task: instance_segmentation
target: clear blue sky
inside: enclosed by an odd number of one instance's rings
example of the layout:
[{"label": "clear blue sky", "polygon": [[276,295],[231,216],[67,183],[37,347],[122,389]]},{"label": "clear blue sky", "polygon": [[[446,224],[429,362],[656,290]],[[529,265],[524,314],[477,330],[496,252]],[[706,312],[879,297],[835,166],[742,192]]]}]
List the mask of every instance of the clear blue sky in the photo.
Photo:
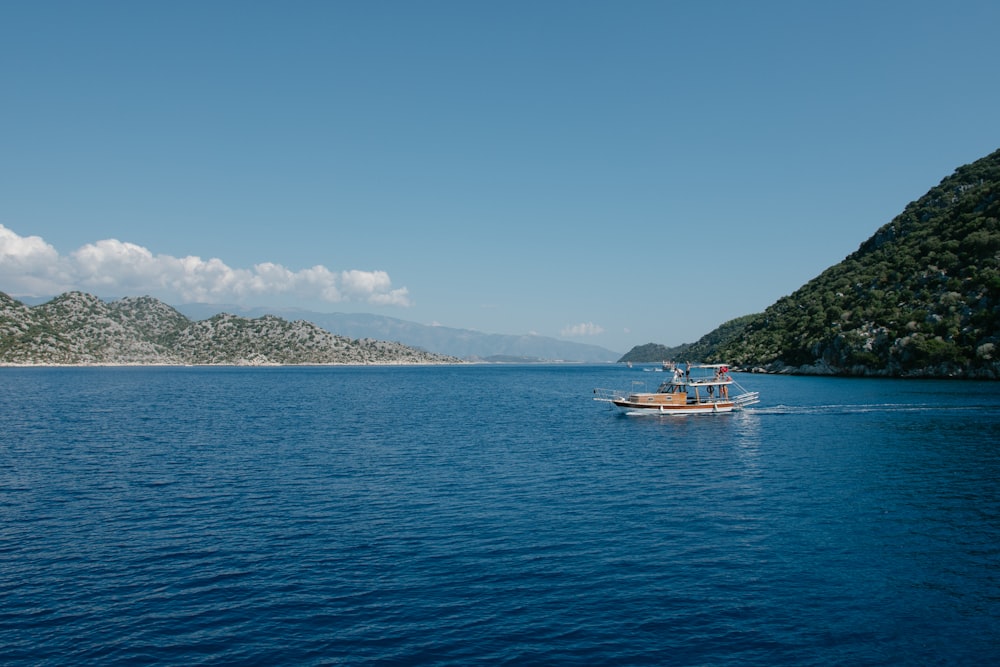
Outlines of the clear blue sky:
[{"label": "clear blue sky", "polygon": [[96,2],[1,2],[0,20],[0,291],[28,296],[79,288],[103,296],[153,294],[173,304],[191,300],[378,313],[413,321],[501,333],[537,333],[626,350],[639,343],[689,343],[728,319],[761,310],[853,252],[874,231],[956,168],[1000,148],[1000,2],[798,2],[547,1]]}]

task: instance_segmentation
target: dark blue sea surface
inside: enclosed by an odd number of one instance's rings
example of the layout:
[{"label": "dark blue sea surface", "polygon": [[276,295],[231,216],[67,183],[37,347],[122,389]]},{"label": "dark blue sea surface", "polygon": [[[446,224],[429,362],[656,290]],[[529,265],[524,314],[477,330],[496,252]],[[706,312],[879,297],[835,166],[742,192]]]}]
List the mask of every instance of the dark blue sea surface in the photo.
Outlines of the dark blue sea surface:
[{"label": "dark blue sea surface", "polygon": [[593,387],[621,387],[660,376],[618,366],[478,366],[369,368],[0,368],[0,665],[334,665],[338,664],[973,665],[1000,663],[1000,383],[864,380],[738,375],[737,381],[762,394],[762,402],[741,414],[630,418],[591,400]]}]

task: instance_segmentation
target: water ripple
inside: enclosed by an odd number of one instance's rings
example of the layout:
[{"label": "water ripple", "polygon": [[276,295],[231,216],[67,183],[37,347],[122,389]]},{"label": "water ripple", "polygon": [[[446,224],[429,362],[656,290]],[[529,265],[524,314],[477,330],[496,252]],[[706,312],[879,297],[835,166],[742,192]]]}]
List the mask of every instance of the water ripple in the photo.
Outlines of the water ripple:
[{"label": "water ripple", "polygon": [[[420,369],[4,369],[0,410],[0,658],[6,664],[472,664],[976,664],[1000,660],[1000,579],[994,567],[1000,557],[1000,394],[980,384],[970,408],[967,384],[842,383],[821,379],[761,377],[766,402],[741,414],[672,420],[619,418],[594,406],[585,393],[622,370],[580,367]],[[460,409],[485,386],[492,390],[490,410]]]}]

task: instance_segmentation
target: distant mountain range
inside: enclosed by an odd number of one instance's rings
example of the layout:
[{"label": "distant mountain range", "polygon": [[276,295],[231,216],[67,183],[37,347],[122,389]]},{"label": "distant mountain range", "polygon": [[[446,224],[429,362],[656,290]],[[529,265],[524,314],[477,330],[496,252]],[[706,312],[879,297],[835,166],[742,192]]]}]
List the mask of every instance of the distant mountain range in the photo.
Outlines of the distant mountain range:
[{"label": "distant mountain range", "polygon": [[[427,325],[385,316],[363,313],[323,313],[295,308],[267,307],[248,307],[231,304],[216,304],[197,303],[171,306],[191,320],[204,320],[222,313],[253,319],[271,315],[290,321],[305,320],[333,334],[349,338],[397,342],[407,346],[468,361],[519,363],[548,362],[610,363],[620,359],[621,353],[599,346],[566,341],[544,336],[493,334],[466,329]],[[21,297],[19,301],[31,307],[47,303],[51,298]],[[104,298],[110,303],[118,300],[114,298]]]},{"label": "distant mountain range", "polygon": [[557,361],[595,363],[615,362],[622,354],[599,346],[584,344],[541,336],[492,334],[465,329],[426,325],[385,316],[361,313],[321,313],[291,308],[249,308],[232,305],[186,304],[174,307],[191,319],[203,319],[224,312],[252,318],[269,314],[292,320],[305,320],[335,334],[352,338],[369,338],[387,341],[394,341],[431,352],[469,360],[534,362],[539,361]]}]

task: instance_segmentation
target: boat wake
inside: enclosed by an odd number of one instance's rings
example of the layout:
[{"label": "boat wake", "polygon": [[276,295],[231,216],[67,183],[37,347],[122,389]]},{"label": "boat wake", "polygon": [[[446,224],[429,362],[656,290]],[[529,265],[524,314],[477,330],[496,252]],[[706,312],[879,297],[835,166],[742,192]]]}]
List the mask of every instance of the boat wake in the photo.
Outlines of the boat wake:
[{"label": "boat wake", "polygon": [[780,405],[764,407],[745,408],[744,413],[758,415],[776,415],[843,414],[920,412],[952,412],[969,411],[982,412],[1000,409],[995,405],[962,405],[944,406],[936,404],[884,403],[880,404],[838,404],[799,406]]}]

